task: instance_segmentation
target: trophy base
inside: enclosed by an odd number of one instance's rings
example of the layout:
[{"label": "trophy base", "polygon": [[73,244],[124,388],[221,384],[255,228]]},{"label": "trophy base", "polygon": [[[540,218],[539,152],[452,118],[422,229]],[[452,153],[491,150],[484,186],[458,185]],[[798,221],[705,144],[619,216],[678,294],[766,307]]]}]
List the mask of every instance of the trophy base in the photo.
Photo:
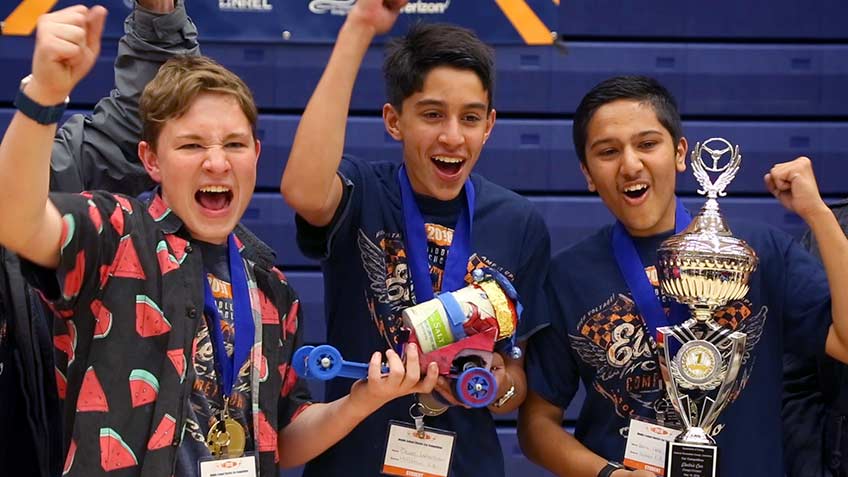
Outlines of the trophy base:
[{"label": "trophy base", "polygon": [[669,442],[667,447],[665,473],[665,477],[714,477],[718,476],[718,449],[715,445],[680,442]]}]

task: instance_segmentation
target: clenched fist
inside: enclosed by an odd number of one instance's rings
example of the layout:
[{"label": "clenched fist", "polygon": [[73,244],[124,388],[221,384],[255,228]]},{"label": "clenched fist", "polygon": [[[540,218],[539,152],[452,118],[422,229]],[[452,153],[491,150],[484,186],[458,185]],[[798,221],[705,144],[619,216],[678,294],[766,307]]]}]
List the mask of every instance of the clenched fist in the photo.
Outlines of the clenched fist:
[{"label": "clenched fist", "polygon": [[815,212],[827,210],[827,206],[821,198],[810,159],[806,157],[799,157],[792,161],[784,163],[776,164],[764,178],[767,188],[787,209],[796,213],[806,221]]},{"label": "clenched fist", "polygon": [[27,87],[26,92],[33,100],[44,105],[58,104],[65,99],[80,80],[90,71],[100,53],[101,39],[107,12],[102,6],[96,6],[91,8],[81,5],[77,5],[43,15],[39,19],[37,25],[35,50],[33,55],[32,70],[33,79]]}]

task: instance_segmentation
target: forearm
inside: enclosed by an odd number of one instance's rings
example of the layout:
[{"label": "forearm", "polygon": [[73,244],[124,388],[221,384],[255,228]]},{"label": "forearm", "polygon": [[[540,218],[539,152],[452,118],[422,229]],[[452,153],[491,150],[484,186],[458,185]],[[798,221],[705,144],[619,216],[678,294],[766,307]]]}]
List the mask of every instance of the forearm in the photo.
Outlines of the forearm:
[{"label": "forearm", "polygon": [[519,413],[518,428],[519,443],[524,454],[532,461],[542,466],[561,477],[595,477],[606,464],[606,460],[588,449],[562,427],[562,409],[556,408],[534,393],[529,394]]},{"label": "forearm", "polygon": [[344,437],[372,412],[379,406],[364,406],[355,404],[350,395],[329,403],[319,403],[313,404],[308,407],[280,432],[278,441],[280,458],[280,466],[286,468],[295,467],[303,464],[317,456]]},{"label": "forearm", "polygon": [[343,152],[348,114],[354,83],[362,61],[374,35],[373,28],[348,19],[341,29],[328,64],[301,118],[281,183],[281,192],[289,204],[310,223],[320,226],[331,218],[340,197],[340,190],[336,191],[337,173]]},{"label": "forearm", "polygon": [[[53,136],[56,130],[56,124],[42,125],[17,111],[11,122],[0,145],[0,224],[0,243],[14,251],[18,252],[38,234],[48,199],[49,181],[49,165]],[[34,101],[40,104],[49,105],[61,103],[64,98],[57,98],[54,94],[45,91],[34,81],[25,88],[25,93]]]},{"label": "forearm", "polygon": [[831,294],[831,308],[833,323],[832,328],[833,334],[828,338],[827,351],[831,356],[844,362],[848,361],[848,296],[845,292],[848,287],[848,240],[832,212],[826,207],[821,207],[805,218],[817,242],[828,280]]}]

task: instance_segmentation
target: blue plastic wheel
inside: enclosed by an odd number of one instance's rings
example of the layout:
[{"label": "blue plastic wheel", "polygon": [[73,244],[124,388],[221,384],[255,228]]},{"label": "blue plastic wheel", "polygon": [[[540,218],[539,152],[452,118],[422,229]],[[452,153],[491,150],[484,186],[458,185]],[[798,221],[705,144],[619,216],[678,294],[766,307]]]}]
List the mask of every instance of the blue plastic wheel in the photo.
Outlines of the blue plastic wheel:
[{"label": "blue plastic wheel", "polygon": [[314,348],[314,346],[307,346],[309,345],[300,347],[296,350],[293,356],[291,365],[294,370],[299,377],[306,377],[307,365],[306,363],[310,353]]},{"label": "blue plastic wheel", "polygon": [[456,380],[455,389],[458,399],[465,404],[473,408],[479,408],[486,407],[494,401],[496,390],[496,382],[493,374],[484,368],[476,367],[463,371]]},{"label": "blue plastic wheel", "polygon": [[343,365],[343,361],[340,352],[332,346],[328,345],[321,345],[314,348],[309,354],[307,364],[307,370],[310,377],[321,380],[329,380],[335,378],[341,370]]}]

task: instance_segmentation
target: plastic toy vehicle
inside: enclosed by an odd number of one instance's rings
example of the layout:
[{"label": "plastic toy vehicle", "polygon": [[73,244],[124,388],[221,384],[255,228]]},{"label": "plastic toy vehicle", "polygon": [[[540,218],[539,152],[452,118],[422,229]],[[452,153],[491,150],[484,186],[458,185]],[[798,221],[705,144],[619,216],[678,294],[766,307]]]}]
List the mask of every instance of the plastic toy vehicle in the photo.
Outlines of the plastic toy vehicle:
[{"label": "plastic toy vehicle", "polygon": [[[403,312],[404,326],[410,331],[408,343],[415,342],[423,353],[420,359],[423,372],[431,361],[437,363],[441,375],[453,380],[453,391],[456,399],[472,408],[486,407],[494,401],[497,391],[497,381],[490,370],[495,349],[501,351],[508,350],[517,358],[520,352],[514,345],[516,327],[522,310],[516,292],[507,279],[492,269],[481,269],[473,272],[474,283],[458,291],[438,295],[435,299],[411,307]],[[339,377],[362,379],[367,377],[368,364],[343,360],[340,352],[329,344],[315,347],[303,346],[295,352],[292,365],[299,376],[311,379],[327,380]]]}]

